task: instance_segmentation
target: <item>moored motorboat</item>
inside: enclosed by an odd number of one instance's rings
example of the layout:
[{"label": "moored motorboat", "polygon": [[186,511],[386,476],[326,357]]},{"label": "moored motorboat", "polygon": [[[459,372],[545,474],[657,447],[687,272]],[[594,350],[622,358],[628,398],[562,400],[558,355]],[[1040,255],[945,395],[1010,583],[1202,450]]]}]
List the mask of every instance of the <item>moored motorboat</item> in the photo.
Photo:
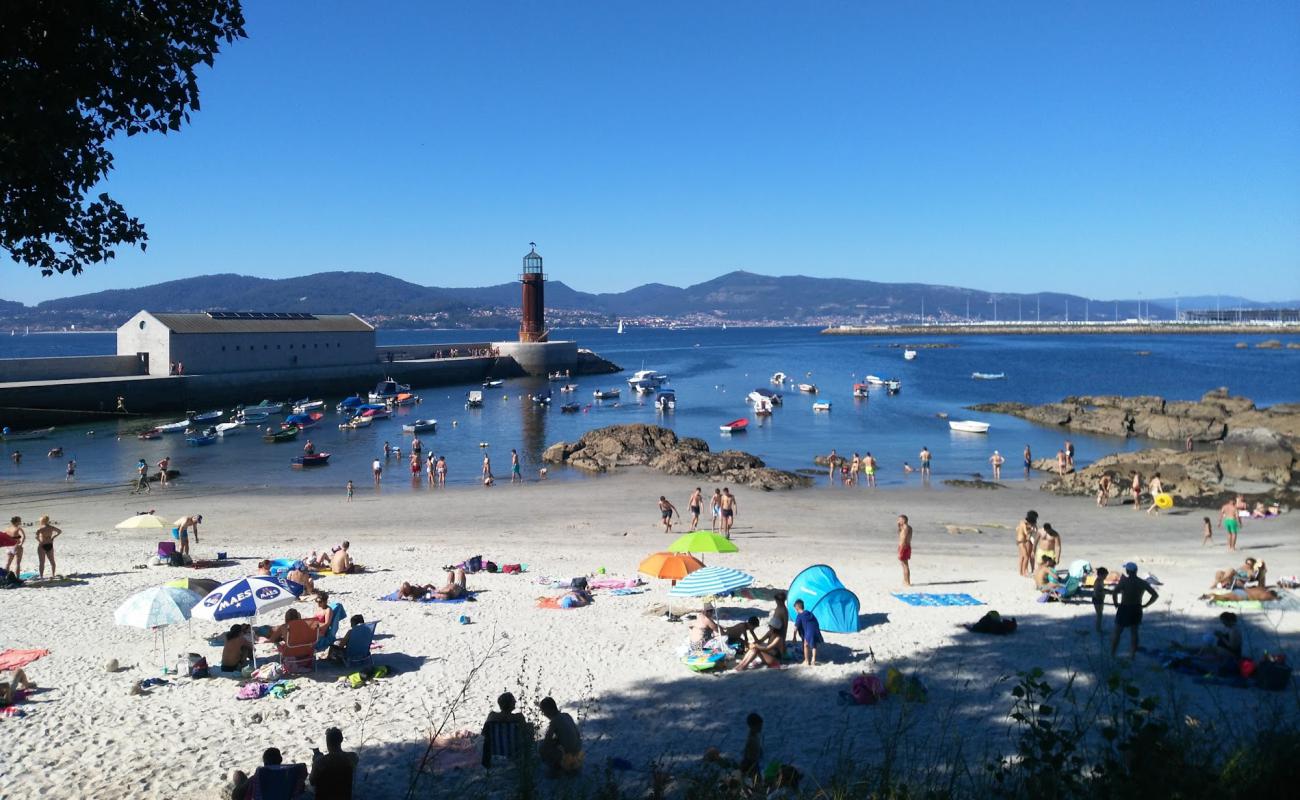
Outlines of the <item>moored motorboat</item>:
[{"label": "moored motorboat", "polygon": [[752,403],[757,403],[762,399],[766,399],[770,405],[774,406],[783,404],[783,400],[782,395],[769,389],[762,387],[758,387],[748,394],[747,400]]},{"label": "moored motorboat", "polygon": [[472,390],[467,393],[467,397],[466,408],[481,408],[483,405],[483,393],[479,390]]},{"label": "moored motorboat", "polygon": [[214,422],[222,418],[225,414],[224,410],[214,410],[193,415],[190,419],[191,422],[199,423],[210,422]]},{"label": "moored motorboat", "polygon": [[215,426],[216,433],[223,436],[228,434],[237,433],[241,426],[241,422],[223,422],[225,423],[220,423]]},{"label": "moored motorboat", "polygon": [[570,370],[565,370],[552,372],[548,374],[548,380],[553,381],[568,380],[571,376]]},{"label": "moored motorboat", "polygon": [[33,440],[45,438],[55,431],[54,427],[24,431],[13,431],[6,426],[0,436],[5,441],[14,441]]},{"label": "moored motorboat", "polygon": [[268,442],[277,443],[292,441],[299,435],[300,430],[297,426],[291,425],[285,425],[277,430],[268,430],[264,435],[264,440]]},{"label": "moored motorboat", "polygon": [[615,399],[620,397],[620,389],[600,390],[598,389],[593,392],[593,397],[598,400]]},{"label": "moored motorboat", "polygon": [[137,438],[141,440],[156,440],[162,438],[162,432],[155,427],[137,434]]},{"label": "moored motorboat", "polygon": [[773,407],[772,403],[768,398],[760,396],[753,401],[753,413],[757,416],[770,416],[773,412]]},{"label": "moored motorboat", "polygon": [[653,370],[642,369],[635,372],[627,381],[634,389],[641,391],[641,387],[648,386],[651,392],[668,377]]},{"label": "moored motorboat", "polygon": [[155,430],[161,433],[179,433],[183,432],[190,427],[190,419],[180,421],[156,426]]},{"label": "moored motorboat", "polygon": [[819,412],[823,411],[828,412],[831,410],[831,403],[828,401],[821,401],[812,403],[812,411]]},{"label": "moored motorboat", "polygon": [[492,379],[490,378],[482,384],[483,389],[501,388],[504,383],[504,379]]},{"label": "moored motorboat", "polygon": [[654,394],[658,387],[658,383],[653,381],[642,381],[632,384],[632,388],[635,394],[640,395],[647,395]]},{"label": "moored motorboat", "polygon": [[410,423],[403,424],[401,429],[405,432],[415,433],[436,431],[437,424],[437,420],[431,419],[418,419]]},{"label": "moored motorboat", "polygon": [[675,390],[671,389],[661,389],[655,399],[655,407],[660,411],[674,410],[676,405],[676,397]]},{"label": "moored motorboat", "polygon": [[410,392],[401,392],[389,402],[395,407],[409,407],[421,402],[421,397]]},{"label": "moored motorboat", "polygon": [[292,404],[285,402],[277,402],[266,399],[255,405],[249,406],[244,406],[241,410],[245,415],[254,414],[283,414],[290,410]]},{"label": "moored motorboat", "polygon": [[787,379],[787,375],[783,372],[778,371],[771,376],[770,381],[773,385],[783,385]]},{"label": "moored motorboat", "polygon": [[740,418],[720,426],[720,430],[725,433],[743,432],[747,428],[749,421],[747,418]]},{"label": "moored motorboat", "polygon": [[562,413],[576,413],[581,410],[580,404],[576,402],[571,402],[562,405],[560,409]]},{"label": "moored motorboat", "polygon": [[1006,379],[1006,373],[993,373],[973,372],[971,376],[973,380],[1001,380]]},{"label": "moored motorboat", "polygon": [[802,383],[798,385],[799,391],[804,393],[815,394],[819,391],[816,385],[807,383]]},{"label": "moored motorboat", "polygon": [[303,454],[292,459],[292,465],[298,467],[305,467],[322,466],[328,463],[331,454],[326,451],[321,453]]},{"label": "moored motorboat", "polygon": [[886,381],[885,386],[888,394],[893,395],[898,394],[901,389],[901,381],[894,379],[890,379]]},{"label": "moored motorboat", "polygon": [[391,418],[391,412],[386,405],[376,404],[367,404],[359,408],[358,412],[358,416],[369,418],[373,420],[379,420]]},{"label": "moored motorboat", "polygon": [[355,412],[357,408],[366,403],[366,400],[359,395],[353,395],[345,398],[337,404],[336,409],[338,412],[350,414]]},{"label": "moored motorboat", "polygon": [[210,445],[216,442],[218,438],[215,433],[206,433],[202,434],[192,435],[186,437],[186,443],[191,446],[203,446]]},{"label": "moored motorboat", "polygon": [[867,384],[873,386],[882,386],[886,384],[886,379],[880,377],[872,374],[864,375],[863,381]]},{"label": "moored motorboat", "polygon": [[905,360],[914,360],[917,356],[917,351],[913,349],[905,349],[903,356]]},{"label": "moored motorboat", "polygon": [[359,428],[368,427],[372,425],[374,421],[372,417],[356,415],[352,417],[347,421],[338,426],[340,430],[354,430]]},{"label": "moored motorboat", "polygon": [[855,383],[853,387],[853,396],[857,398],[865,398],[869,397],[869,385],[865,383]]},{"label": "moored motorboat", "polygon": [[325,406],[325,402],[323,399],[313,400],[305,398],[294,404],[291,410],[293,414],[302,414],[316,411],[323,410]]},{"label": "moored motorboat", "polygon": [[398,383],[390,377],[388,377],[377,383],[374,389],[369,393],[368,398],[371,403],[384,403],[394,398],[403,393],[409,393],[411,386]]},{"label": "moored motorboat", "polygon": [[240,425],[257,425],[267,421],[270,415],[265,413],[252,413],[245,411],[238,414],[236,420]]},{"label": "moored motorboat", "polygon": [[987,433],[990,427],[989,423],[970,420],[949,420],[948,424],[951,430],[960,432],[971,433]]},{"label": "moored motorboat", "polygon": [[561,387],[560,391],[562,392],[569,393],[576,392],[580,385],[572,383],[568,383]]}]

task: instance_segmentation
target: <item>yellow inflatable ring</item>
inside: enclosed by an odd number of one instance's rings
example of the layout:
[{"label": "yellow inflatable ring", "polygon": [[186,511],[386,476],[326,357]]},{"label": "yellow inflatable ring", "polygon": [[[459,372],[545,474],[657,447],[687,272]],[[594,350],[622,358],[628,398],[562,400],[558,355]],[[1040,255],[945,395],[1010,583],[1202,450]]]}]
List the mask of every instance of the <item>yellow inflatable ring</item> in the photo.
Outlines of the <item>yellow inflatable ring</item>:
[{"label": "yellow inflatable ring", "polygon": [[1155,496],[1155,505],[1161,509],[1168,509],[1173,507],[1174,501],[1172,495],[1165,493],[1161,493]]}]

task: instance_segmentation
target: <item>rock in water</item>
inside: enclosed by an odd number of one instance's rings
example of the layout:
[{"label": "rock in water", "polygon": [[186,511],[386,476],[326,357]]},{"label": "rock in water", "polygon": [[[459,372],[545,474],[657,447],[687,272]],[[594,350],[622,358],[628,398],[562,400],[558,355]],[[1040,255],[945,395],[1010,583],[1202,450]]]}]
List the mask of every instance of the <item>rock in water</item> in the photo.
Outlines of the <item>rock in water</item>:
[{"label": "rock in water", "polygon": [[566,463],[573,467],[595,473],[602,473],[626,466],[647,466],[672,475],[693,475],[771,490],[810,486],[812,481],[804,476],[767,467],[761,459],[741,451],[729,450],[713,453],[706,442],[697,438],[680,438],[671,429],[645,424],[609,425],[587,432],[576,442],[559,442],[548,447],[543,454],[543,461],[550,463]]}]

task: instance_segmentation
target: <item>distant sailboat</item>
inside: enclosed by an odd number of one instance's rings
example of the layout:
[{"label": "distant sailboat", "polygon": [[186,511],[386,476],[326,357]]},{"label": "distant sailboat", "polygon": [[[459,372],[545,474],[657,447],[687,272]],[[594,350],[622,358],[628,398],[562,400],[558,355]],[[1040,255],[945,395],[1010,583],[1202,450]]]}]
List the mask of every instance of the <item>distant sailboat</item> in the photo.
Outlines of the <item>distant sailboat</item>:
[{"label": "distant sailboat", "polygon": [[623,320],[620,319],[617,330],[617,333],[621,335],[624,333],[624,325]]},{"label": "distant sailboat", "polygon": [[723,331],[727,330],[727,326],[725,322],[723,322],[721,328]]}]

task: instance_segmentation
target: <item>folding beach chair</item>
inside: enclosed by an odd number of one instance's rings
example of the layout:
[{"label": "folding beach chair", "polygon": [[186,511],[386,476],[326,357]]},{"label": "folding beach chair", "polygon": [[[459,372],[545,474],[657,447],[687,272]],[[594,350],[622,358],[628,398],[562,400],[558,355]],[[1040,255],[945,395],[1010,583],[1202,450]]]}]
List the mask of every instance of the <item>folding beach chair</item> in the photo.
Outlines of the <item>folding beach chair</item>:
[{"label": "folding beach chair", "polygon": [[351,629],[347,637],[347,646],[342,655],[344,666],[349,667],[360,667],[372,665],[371,647],[378,621],[373,621],[356,626]]},{"label": "folding beach chair", "polygon": [[532,743],[526,724],[517,721],[497,720],[486,723],[483,733],[484,737],[482,763],[485,768],[491,768],[494,759],[505,759],[511,761],[517,760]]},{"label": "folding beach chair", "polygon": [[330,603],[331,615],[331,622],[327,629],[321,632],[314,646],[316,652],[326,651],[337,639],[339,626],[347,614],[341,603]]},{"label": "folding beach chair", "polygon": [[316,667],[315,646],[317,639],[314,625],[305,620],[292,620],[287,623],[285,638],[279,649],[281,657],[281,665],[286,673],[314,672]]}]

